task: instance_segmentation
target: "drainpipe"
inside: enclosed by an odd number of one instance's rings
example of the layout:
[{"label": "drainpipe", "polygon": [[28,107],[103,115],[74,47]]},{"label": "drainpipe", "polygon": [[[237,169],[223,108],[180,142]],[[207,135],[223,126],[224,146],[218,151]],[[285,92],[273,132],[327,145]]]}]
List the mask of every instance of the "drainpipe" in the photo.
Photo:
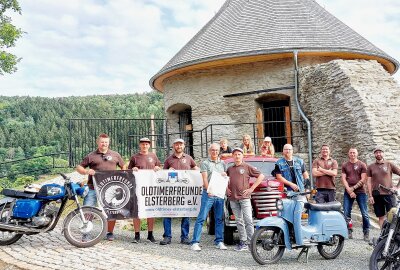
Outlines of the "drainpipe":
[{"label": "drainpipe", "polygon": [[299,112],[302,118],[303,118],[307,125],[307,132],[308,150],[309,168],[309,172],[311,184],[312,189],[314,187],[314,183],[312,175],[312,139],[311,128],[311,124],[301,107],[298,98],[298,52],[299,51],[295,50],[293,51],[294,57],[294,80],[295,90],[294,88],[295,93],[294,93],[296,105]]}]

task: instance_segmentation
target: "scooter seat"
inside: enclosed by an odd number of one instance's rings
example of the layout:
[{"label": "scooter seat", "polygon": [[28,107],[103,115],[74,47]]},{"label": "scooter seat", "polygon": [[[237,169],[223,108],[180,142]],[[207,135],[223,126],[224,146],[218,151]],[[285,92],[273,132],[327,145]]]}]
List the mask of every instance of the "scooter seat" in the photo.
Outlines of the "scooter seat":
[{"label": "scooter seat", "polygon": [[34,198],[36,194],[37,193],[29,193],[22,191],[10,189],[3,189],[1,193],[5,196],[9,197],[18,198]]},{"label": "scooter seat", "polygon": [[322,203],[318,204],[309,203],[305,203],[304,207],[307,209],[317,211],[340,211],[341,207],[341,203],[337,201],[333,201],[335,202]]}]

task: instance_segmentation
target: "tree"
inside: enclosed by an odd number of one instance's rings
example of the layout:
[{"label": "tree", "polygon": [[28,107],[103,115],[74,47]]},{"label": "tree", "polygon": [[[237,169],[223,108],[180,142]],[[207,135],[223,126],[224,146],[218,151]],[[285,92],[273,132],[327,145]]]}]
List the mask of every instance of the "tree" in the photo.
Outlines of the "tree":
[{"label": "tree", "polygon": [[0,0],[0,75],[4,75],[4,73],[14,73],[17,69],[16,65],[21,59],[5,50],[15,46],[15,42],[22,36],[23,32],[20,28],[15,27],[11,22],[11,18],[5,15],[6,11],[11,10],[20,14],[21,14],[21,9],[17,0]]}]

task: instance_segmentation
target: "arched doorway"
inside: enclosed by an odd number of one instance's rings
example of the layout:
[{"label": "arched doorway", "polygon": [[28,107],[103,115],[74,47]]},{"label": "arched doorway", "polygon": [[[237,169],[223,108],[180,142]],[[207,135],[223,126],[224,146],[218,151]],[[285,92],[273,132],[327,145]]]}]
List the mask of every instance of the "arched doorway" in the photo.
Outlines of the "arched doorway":
[{"label": "arched doorway", "polygon": [[193,157],[193,133],[192,114],[192,110],[190,106],[185,104],[174,104],[167,110],[168,126],[168,133],[170,133],[172,137],[172,141],[178,137],[184,139],[185,143],[185,152]]},{"label": "arched doorway", "polygon": [[290,101],[290,97],[286,95],[278,94],[274,94],[272,95],[267,95],[263,96],[257,100],[259,107],[257,111],[257,117],[258,121],[262,120],[262,124],[259,128],[259,130],[262,129],[263,136],[268,136],[272,138],[273,143],[275,147],[275,152],[282,152],[283,146],[288,143],[292,144],[292,131],[291,122]]}]

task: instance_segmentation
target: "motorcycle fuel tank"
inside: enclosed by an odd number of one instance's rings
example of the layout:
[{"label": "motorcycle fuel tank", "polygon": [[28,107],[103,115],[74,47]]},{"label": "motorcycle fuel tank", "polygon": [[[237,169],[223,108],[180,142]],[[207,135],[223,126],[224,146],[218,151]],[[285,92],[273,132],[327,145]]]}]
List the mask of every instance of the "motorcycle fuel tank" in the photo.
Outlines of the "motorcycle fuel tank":
[{"label": "motorcycle fuel tank", "polygon": [[56,184],[45,184],[47,185],[43,185],[40,190],[37,194],[36,197],[40,199],[53,200],[55,200],[63,198],[65,194],[65,189],[63,186]]}]

